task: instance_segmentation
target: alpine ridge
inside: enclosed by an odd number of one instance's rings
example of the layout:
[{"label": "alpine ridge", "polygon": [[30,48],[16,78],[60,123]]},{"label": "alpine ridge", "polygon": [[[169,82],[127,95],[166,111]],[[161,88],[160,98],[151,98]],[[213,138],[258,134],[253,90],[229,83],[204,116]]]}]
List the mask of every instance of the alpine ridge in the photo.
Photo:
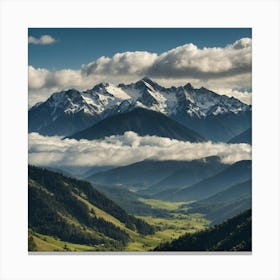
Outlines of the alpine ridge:
[{"label": "alpine ridge", "polygon": [[[114,85],[107,83],[101,83],[86,91],[80,91],[72,89],[54,93],[44,102],[36,103],[29,111],[29,132],[38,132],[44,135],[58,135],[63,136],[70,135],[89,127],[103,119],[121,113],[128,112],[136,108],[142,108],[152,110],[163,114],[181,123],[194,130],[206,138],[216,141],[224,140],[228,140],[250,127],[251,106],[243,103],[239,99],[218,94],[203,87],[196,89],[189,82],[184,86],[165,88],[146,77],[134,83]],[[243,120],[242,125],[239,124],[241,119]]]}]

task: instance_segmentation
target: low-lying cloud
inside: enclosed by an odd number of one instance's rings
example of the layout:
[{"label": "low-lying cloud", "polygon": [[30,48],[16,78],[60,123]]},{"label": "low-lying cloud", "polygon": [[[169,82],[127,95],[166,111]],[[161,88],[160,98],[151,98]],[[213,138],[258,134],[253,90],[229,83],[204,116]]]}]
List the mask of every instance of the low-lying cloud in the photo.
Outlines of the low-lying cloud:
[{"label": "low-lying cloud", "polygon": [[233,163],[242,160],[251,159],[251,145],[247,144],[232,144],[207,142],[203,143],[193,143],[180,141],[173,139],[165,138],[154,136],[146,136],[142,137],[130,131],[120,136],[111,136],[101,140],[86,140],[62,139],[56,136],[43,136],[37,133],[33,133],[29,134],[29,164],[45,166],[77,166],[81,167],[100,166],[121,166],[126,165],[147,159],[162,160],[191,160],[198,159],[210,156],[218,156],[225,163]]},{"label": "low-lying cloud", "polygon": [[42,45],[47,45],[52,44],[56,42],[56,39],[49,35],[43,35],[39,38],[38,38],[31,36],[28,37],[28,42],[29,44]]}]

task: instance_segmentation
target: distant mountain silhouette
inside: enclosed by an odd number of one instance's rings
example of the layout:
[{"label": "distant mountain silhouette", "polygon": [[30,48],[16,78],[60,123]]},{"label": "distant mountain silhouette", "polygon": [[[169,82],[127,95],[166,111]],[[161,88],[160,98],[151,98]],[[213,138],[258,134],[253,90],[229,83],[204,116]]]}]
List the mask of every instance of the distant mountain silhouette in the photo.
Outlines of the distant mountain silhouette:
[{"label": "distant mountain silhouette", "polygon": [[232,138],[227,142],[229,143],[246,143],[251,144],[252,142],[252,130],[253,129],[249,128],[240,134]]},{"label": "distant mountain silhouette", "polygon": [[176,201],[193,200],[200,200],[209,197],[230,187],[234,185],[251,179],[252,174],[251,173],[252,164],[250,160],[244,160],[235,163],[225,169],[221,172],[215,175],[193,185],[176,191],[170,191],[156,197],[163,199]]}]

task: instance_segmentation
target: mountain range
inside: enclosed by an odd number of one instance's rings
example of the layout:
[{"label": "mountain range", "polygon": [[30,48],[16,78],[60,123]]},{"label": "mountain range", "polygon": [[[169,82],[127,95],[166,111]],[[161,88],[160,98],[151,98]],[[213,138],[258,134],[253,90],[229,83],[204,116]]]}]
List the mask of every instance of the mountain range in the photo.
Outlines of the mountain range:
[{"label": "mountain range", "polygon": [[241,183],[232,186],[205,199],[199,200],[191,204],[191,208],[188,213],[201,213],[206,215],[206,218],[212,221],[212,224],[216,224],[222,222],[227,219],[239,213],[244,210],[252,207],[252,180],[248,180]]},{"label": "mountain range", "polygon": [[43,135],[52,135],[69,136],[92,126],[103,120],[121,113],[127,113],[137,108],[142,108],[151,110],[160,113],[194,131],[205,138],[215,141],[226,141],[248,129],[251,125],[251,106],[243,103],[239,99],[218,94],[203,87],[197,89],[188,83],[184,86],[166,88],[156,83],[148,78],[144,78],[134,83],[114,85],[107,83],[101,83],[86,91],[79,91],[75,89],[71,89],[54,93],[44,102],[37,103],[32,107],[28,111],[29,132],[38,132]]},{"label": "mountain range", "polygon": [[234,185],[251,179],[252,175],[252,164],[251,160],[242,160],[231,165],[224,169],[220,172],[216,174],[198,182],[190,186],[183,188],[179,188],[176,190],[170,190],[155,194],[154,197],[161,199],[176,201],[193,200],[199,200],[204,199],[224,190]]},{"label": "mountain range", "polygon": [[228,166],[221,163],[219,157],[210,157],[191,161],[184,161],[168,160],[164,161],[150,160],[146,160],[125,166],[117,167],[101,172],[96,173],[86,178],[88,180],[94,183],[106,185],[117,185],[136,189],[142,194],[149,195],[166,190],[175,189],[188,186],[198,182],[219,172]]},{"label": "mountain range", "polygon": [[[252,140],[251,129],[251,105],[246,104],[235,98],[219,94],[203,87],[195,88],[189,83],[183,86],[164,87],[146,77],[134,83],[114,85],[109,83],[101,83],[88,90],[82,91],[70,89],[54,93],[45,101],[36,104],[28,110],[29,133],[34,132],[47,136],[59,136],[51,139],[59,142],[56,148],[60,156],[65,152],[68,157],[62,161],[57,161],[50,148],[53,142],[47,142],[50,159],[54,159],[50,167],[41,168],[33,166],[28,167],[28,210],[29,250],[66,250],[67,246],[71,246],[71,250],[112,251],[125,250],[131,251],[164,250],[251,250],[250,231],[251,214],[250,210],[226,222],[222,222],[251,207],[252,193],[252,160],[242,160],[231,163],[224,163],[218,148],[230,147],[230,152],[244,149],[249,150],[249,145],[234,145],[242,143],[251,144]],[[113,166],[114,161],[105,154],[112,146],[103,145],[103,138],[125,134],[129,131],[136,133],[143,141],[145,146],[151,146],[154,150],[162,142],[171,148],[166,161],[153,159],[152,148],[142,155],[142,147],[124,146],[132,154],[122,153],[115,144],[112,156],[131,157],[127,166]],[[172,153],[177,143],[183,146],[179,153],[190,153],[187,158],[196,158],[188,160],[176,160]],[[102,163],[96,156],[95,149],[99,144],[105,147],[103,154],[107,160]],[[45,149],[41,142],[33,151],[40,153]],[[163,243],[187,232],[188,234],[168,243]],[[87,157],[87,161],[79,158],[81,150]],[[219,223],[224,223],[202,231],[196,231]],[[120,144],[124,137],[112,137]],[[137,162],[137,153],[141,153],[141,159],[146,159]],[[72,160],[75,156],[79,160],[78,166]],[[191,142],[199,144],[181,143],[177,141]],[[67,149],[60,148],[65,144]],[[202,157],[204,155],[220,155]],[[195,150],[188,150],[188,146]]]}]

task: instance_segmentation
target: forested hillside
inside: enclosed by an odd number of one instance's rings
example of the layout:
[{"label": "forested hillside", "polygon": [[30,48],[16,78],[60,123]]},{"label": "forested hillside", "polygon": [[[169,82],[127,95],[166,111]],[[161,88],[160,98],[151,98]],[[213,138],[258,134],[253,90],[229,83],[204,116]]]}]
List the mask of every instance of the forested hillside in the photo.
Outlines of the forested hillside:
[{"label": "forested hillside", "polygon": [[202,231],[192,234],[186,234],[168,243],[164,243],[157,247],[154,251],[251,251],[252,247],[251,243],[252,227],[252,216],[251,209],[249,209],[223,223]]},{"label": "forested hillside", "polygon": [[29,197],[28,224],[29,228],[38,233],[53,236],[67,242],[90,245],[91,246],[108,246],[111,250],[120,249],[128,243],[129,239],[129,232],[132,231],[142,234],[150,234],[154,232],[154,228],[142,220],[126,213],[122,208],[95,189],[87,182],[81,181],[64,176],[61,174],[29,165],[29,178],[28,193]]}]

